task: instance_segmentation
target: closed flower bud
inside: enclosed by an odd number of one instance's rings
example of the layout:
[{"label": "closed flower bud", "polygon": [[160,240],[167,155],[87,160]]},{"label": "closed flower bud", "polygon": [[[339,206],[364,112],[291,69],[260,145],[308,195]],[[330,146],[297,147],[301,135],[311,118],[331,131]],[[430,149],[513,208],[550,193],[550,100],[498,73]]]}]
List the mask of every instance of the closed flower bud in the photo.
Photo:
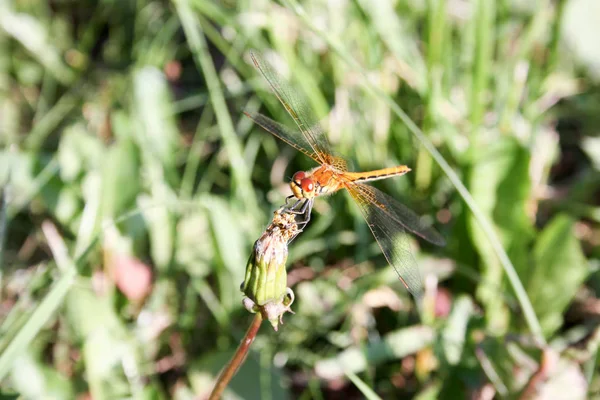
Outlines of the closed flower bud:
[{"label": "closed flower bud", "polygon": [[294,215],[280,209],[276,211],[272,222],[263,234],[254,244],[252,253],[247,263],[245,279],[240,288],[246,296],[243,301],[245,307],[252,312],[261,312],[264,318],[269,320],[276,331],[279,323],[282,322],[282,315],[287,311],[291,312],[290,306],[294,298],[293,293],[287,286],[287,277],[286,264],[288,253],[288,243],[299,231]]}]

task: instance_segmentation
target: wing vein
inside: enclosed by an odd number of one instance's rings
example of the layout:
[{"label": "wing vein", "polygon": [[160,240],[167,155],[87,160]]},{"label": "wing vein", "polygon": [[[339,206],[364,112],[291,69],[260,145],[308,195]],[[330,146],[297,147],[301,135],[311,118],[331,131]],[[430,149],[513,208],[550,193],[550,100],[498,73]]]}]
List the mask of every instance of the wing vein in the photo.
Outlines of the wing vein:
[{"label": "wing vein", "polygon": [[311,109],[306,103],[286,82],[282,77],[261,58],[258,54],[251,52],[252,59],[256,67],[266,79],[278,99],[292,118],[298,127],[305,140],[318,158],[318,162],[322,164],[328,164],[331,152],[329,142],[324,132],[320,127],[318,121],[314,116]]}]

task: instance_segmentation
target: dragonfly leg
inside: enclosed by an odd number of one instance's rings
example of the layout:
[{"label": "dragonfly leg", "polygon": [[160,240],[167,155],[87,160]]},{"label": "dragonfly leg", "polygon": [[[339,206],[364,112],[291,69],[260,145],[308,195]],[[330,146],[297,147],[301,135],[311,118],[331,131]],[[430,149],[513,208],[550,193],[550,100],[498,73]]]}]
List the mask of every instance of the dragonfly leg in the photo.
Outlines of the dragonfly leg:
[{"label": "dragonfly leg", "polygon": [[[306,199],[297,199],[295,196],[291,195],[286,198],[286,203],[284,206],[284,211],[288,213],[295,214],[304,214],[306,205]],[[295,199],[295,203],[294,201],[290,206],[290,199]],[[302,204],[302,206],[299,210],[297,207]]]},{"label": "dragonfly leg", "polygon": [[[290,209],[284,209],[284,211],[296,215],[299,220],[296,220],[297,227],[298,229],[296,233],[288,242],[289,245],[292,241],[296,238],[298,234],[302,232],[310,220],[311,213],[313,205],[313,199],[301,199],[295,202]],[[295,209],[300,205],[301,205],[300,209]]]},{"label": "dragonfly leg", "polygon": [[[298,203],[300,200],[295,197],[294,195],[289,195],[291,196],[286,197],[285,205],[283,206],[285,210],[288,210],[295,207]],[[293,199],[297,200],[290,206],[290,200],[294,200]]]},{"label": "dragonfly leg", "polygon": [[[286,198],[286,204],[282,207],[282,211],[290,214],[296,215],[298,219],[296,221],[298,228],[298,232],[296,235],[303,231],[306,226],[310,220],[311,213],[313,205],[313,199],[297,199],[295,196],[291,195]],[[293,238],[288,241],[289,244],[295,237]]]},{"label": "dragonfly leg", "polygon": [[299,209],[297,214],[301,216],[299,221],[297,221],[298,225],[303,227],[301,228],[303,228],[307,225],[310,220],[311,216],[311,212],[313,207],[313,200],[311,199],[307,199],[302,206],[300,210]]}]

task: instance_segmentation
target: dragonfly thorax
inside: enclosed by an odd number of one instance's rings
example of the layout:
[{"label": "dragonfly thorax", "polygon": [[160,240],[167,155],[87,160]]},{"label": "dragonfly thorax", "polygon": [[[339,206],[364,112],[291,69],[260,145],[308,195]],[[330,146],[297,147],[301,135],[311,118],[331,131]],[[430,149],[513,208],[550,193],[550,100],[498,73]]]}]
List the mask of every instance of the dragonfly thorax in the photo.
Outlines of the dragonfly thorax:
[{"label": "dragonfly thorax", "polygon": [[296,198],[301,199],[311,199],[320,195],[331,194],[341,188],[340,180],[335,170],[329,166],[323,165],[306,172],[300,171],[294,174],[290,183],[291,190]]}]

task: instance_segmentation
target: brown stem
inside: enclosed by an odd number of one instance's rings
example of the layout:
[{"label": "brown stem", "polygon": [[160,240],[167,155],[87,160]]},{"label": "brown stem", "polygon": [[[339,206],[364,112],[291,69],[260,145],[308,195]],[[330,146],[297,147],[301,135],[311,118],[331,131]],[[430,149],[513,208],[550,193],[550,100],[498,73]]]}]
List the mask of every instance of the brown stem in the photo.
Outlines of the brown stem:
[{"label": "brown stem", "polygon": [[237,371],[245,359],[251,345],[254,340],[262,322],[262,317],[260,313],[256,313],[252,322],[245,335],[232,358],[226,366],[221,372],[210,396],[209,395],[209,400],[215,400],[219,399],[230,381]]}]

